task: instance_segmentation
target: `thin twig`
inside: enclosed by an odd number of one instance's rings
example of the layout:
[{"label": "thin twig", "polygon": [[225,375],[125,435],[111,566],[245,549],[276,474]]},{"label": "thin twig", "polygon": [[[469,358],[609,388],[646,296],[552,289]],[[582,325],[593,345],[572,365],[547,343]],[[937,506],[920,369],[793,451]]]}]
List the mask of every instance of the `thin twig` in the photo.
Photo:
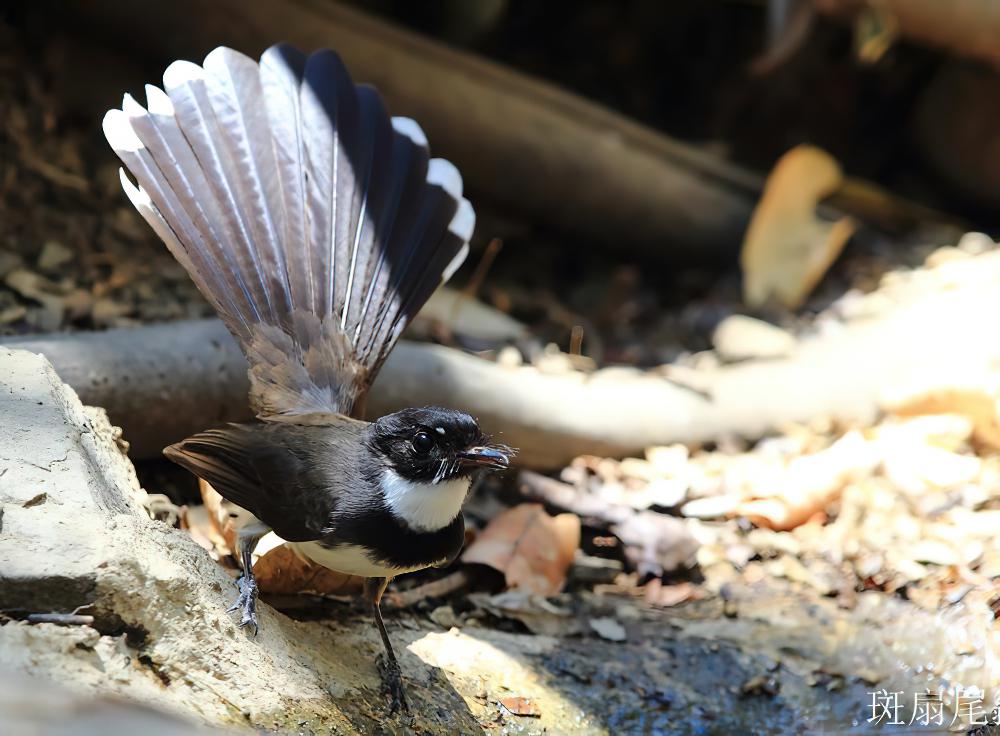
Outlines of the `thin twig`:
[{"label": "thin twig", "polygon": [[485,278],[501,249],[503,244],[501,238],[493,238],[487,246],[482,256],[476,266],[467,284],[463,289],[463,294],[471,298],[476,296]]},{"label": "thin twig", "polygon": [[568,354],[578,356],[582,354],[582,346],[584,335],[584,329],[582,325],[574,325],[571,330],[570,335],[569,349]]},{"label": "thin twig", "polygon": [[88,615],[54,613],[33,613],[26,617],[27,622],[33,624],[49,623],[64,626],[88,626],[94,624],[94,616]]}]

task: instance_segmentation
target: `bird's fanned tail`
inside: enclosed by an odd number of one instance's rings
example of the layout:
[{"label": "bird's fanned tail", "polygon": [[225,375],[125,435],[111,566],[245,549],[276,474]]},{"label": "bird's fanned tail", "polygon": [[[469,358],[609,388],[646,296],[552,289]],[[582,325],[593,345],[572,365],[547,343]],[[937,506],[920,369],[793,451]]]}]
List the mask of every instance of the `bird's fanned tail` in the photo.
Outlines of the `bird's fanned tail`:
[{"label": "bird's fanned tail", "polygon": [[401,333],[435,288],[450,276],[465,257],[475,220],[457,169],[447,161],[430,158],[426,137],[414,120],[389,117],[375,89],[353,83],[339,58],[329,50],[307,56],[285,44],[265,51],[259,63],[226,47],[211,52],[202,65],[176,61],[164,73],[164,89],[146,86],[146,108],[127,95],[120,110],[109,110],[103,123],[107,139],[137,181],[134,185],[122,171],[122,184],[131,201],[180,262],[238,340],[251,365],[252,403],[262,417],[331,412],[350,414]]}]

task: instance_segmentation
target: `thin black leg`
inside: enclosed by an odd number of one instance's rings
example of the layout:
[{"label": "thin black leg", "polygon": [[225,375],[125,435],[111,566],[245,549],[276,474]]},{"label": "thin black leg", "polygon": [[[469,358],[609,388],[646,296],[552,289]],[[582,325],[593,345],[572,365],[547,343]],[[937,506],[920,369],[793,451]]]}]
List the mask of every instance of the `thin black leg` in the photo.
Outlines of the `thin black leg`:
[{"label": "thin black leg", "polygon": [[365,580],[364,592],[365,598],[370,603],[377,628],[381,636],[385,651],[385,659],[380,661],[380,671],[383,679],[383,683],[392,698],[391,709],[393,713],[401,708],[405,712],[409,713],[409,707],[406,699],[402,681],[401,671],[385,627],[380,610],[380,600],[389,582],[389,578],[369,578]]},{"label": "thin black leg", "polygon": [[258,621],[256,613],[256,606],[258,590],[252,569],[252,553],[257,543],[262,535],[252,534],[239,534],[237,544],[243,572],[237,582],[240,593],[237,599],[227,612],[242,611],[240,624],[241,628],[252,626],[254,637],[258,632]]}]

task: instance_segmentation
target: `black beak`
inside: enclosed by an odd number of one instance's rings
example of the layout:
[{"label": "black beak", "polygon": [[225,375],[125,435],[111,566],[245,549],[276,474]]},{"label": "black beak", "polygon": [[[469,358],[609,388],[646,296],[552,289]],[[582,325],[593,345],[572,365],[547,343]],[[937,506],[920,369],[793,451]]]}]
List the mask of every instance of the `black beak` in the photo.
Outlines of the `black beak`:
[{"label": "black beak", "polygon": [[505,446],[482,446],[473,447],[459,453],[458,458],[462,466],[495,470],[501,470],[509,468],[510,458],[514,453],[512,449]]}]

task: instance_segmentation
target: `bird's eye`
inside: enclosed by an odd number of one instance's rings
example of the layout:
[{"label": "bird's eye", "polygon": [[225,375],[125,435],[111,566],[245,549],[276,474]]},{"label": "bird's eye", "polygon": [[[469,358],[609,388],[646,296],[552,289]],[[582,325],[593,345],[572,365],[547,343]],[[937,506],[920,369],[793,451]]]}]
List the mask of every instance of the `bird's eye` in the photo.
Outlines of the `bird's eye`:
[{"label": "bird's eye", "polygon": [[424,431],[418,431],[412,440],[412,444],[415,450],[419,453],[424,454],[430,451],[434,445],[434,441],[430,434]]}]

